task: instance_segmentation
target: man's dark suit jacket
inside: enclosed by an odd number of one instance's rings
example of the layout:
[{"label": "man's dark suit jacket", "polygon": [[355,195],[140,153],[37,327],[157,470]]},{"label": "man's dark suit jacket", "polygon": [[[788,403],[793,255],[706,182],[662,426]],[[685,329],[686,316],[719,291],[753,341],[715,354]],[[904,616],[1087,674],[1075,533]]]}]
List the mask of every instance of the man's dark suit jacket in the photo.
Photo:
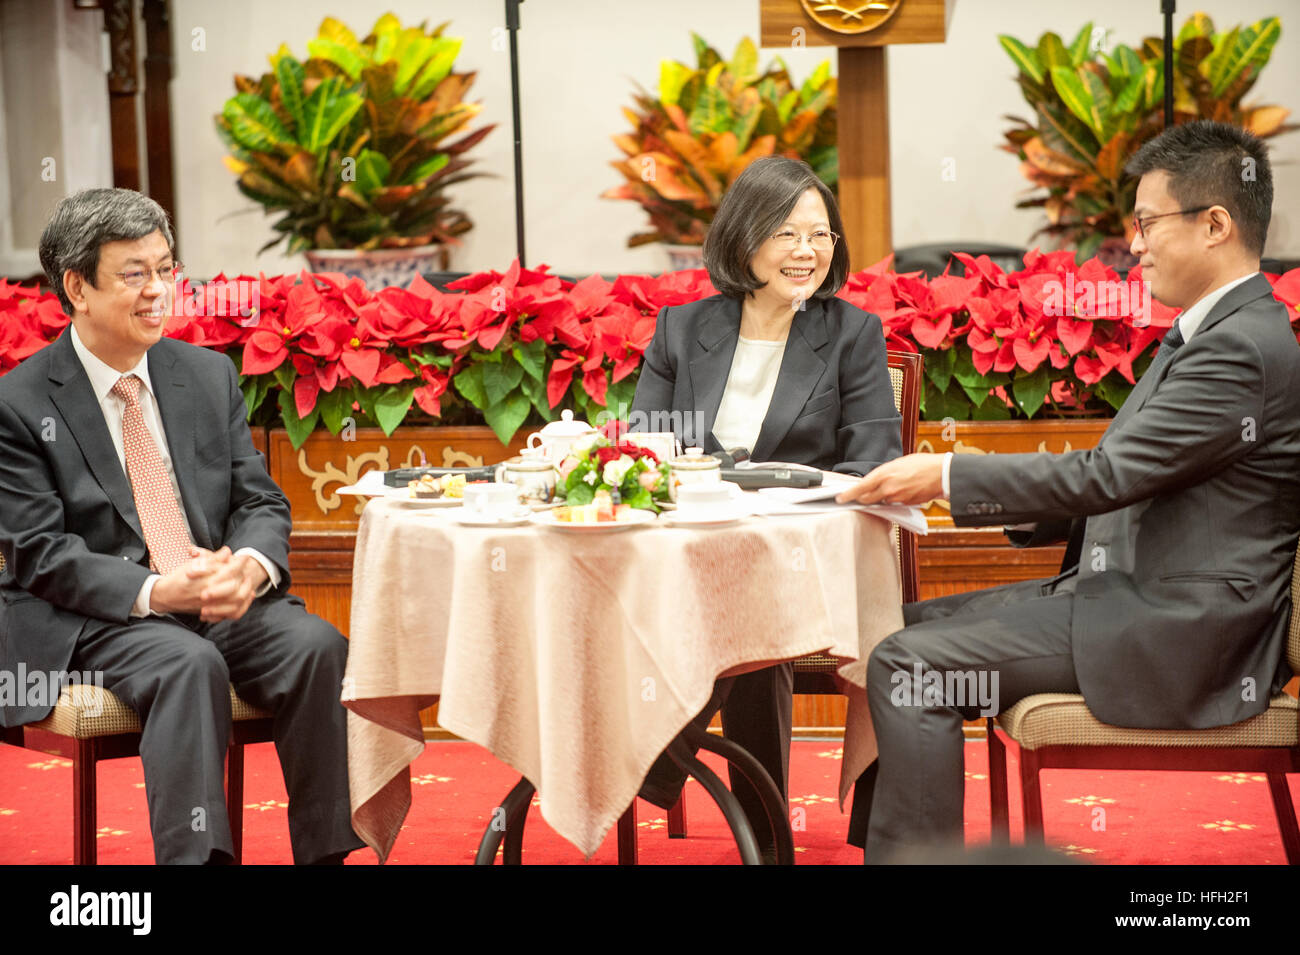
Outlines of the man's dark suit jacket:
[{"label": "man's dark suit jacket", "polygon": [[[127,624],[133,604],[151,571],[129,481],[122,468],[88,378],[74,350],[69,331],[0,379],[0,548],[6,564],[0,576],[0,669],[62,670],[67,667],[85,620],[91,618]],[[289,587],[288,546],[291,518],[287,500],[268,474],[245,421],[246,409],[231,360],[223,355],[165,338],[148,350],[149,371],[194,543],[207,549],[252,547],[281,570],[280,593]],[[0,707],[0,725],[19,726],[46,716],[50,707]]]},{"label": "man's dark suit jacket", "polygon": [[1290,676],[1283,652],[1289,623],[1291,571],[1300,527],[1300,350],[1284,307],[1273,298],[1267,279],[1257,275],[1228,291],[1171,360],[1143,376],[1095,449],[1064,454],[953,456],[950,472],[951,511],[956,525],[1041,522],[1029,544],[1062,540],[1072,531],[1078,569],[1060,582],[1075,589],[1070,635],[1079,686],[1092,712],[1104,722],[1130,727],[1197,728],[1231,724],[1259,713]]},{"label": "man's dark suit jacket", "polygon": [[[887,369],[881,320],[836,297],[824,302],[810,301],[794,316],[772,398],[750,458],[756,461],[778,460],[860,475],[901,454],[900,422]],[[653,426],[638,428],[646,420],[638,416],[671,411],[674,431],[685,446],[700,446],[707,452],[722,450],[712,432],[739,338],[741,301],[718,295],[694,303],[662,309],[658,317],[655,333],[645,353],[632,410],[633,430],[669,430]]]}]

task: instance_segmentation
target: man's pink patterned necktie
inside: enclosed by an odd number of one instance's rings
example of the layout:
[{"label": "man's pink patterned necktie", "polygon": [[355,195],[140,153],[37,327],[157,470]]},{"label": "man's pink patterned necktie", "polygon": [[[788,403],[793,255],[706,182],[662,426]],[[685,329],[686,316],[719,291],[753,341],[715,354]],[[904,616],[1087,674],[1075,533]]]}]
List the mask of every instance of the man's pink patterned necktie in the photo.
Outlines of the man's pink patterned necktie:
[{"label": "man's pink patterned necktie", "polygon": [[156,444],[145,424],[139,400],[142,381],[134,374],[119,379],[111,391],[124,401],[123,432],[124,455],[135,504],[150,557],[150,567],[160,573],[165,574],[189,560],[189,549],[192,543],[184,516],[177,502],[171,482]]}]

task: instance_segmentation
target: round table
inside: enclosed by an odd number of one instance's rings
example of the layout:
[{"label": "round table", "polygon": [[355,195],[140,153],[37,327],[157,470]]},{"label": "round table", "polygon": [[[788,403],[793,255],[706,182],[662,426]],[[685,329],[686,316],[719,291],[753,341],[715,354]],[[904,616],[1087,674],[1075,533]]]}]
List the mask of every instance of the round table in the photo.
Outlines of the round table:
[{"label": "round table", "polygon": [[885,521],[849,508],[780,517],[750,517],[719,527],[664,526],[660,521],[625,529],[462,526],[456,509],[423,509],[377,498],[363,512],[355,551],[349,655],[342,700],[349,709],[349,762],[354,830],[385,859],[410,804],[409,766],[424,747],[418,711],[439,700],[439,725],[486,748],[536,786],[545,821],[589,857],[634,798],[651,763],[706,704],[719,677],[824,650],[845,660],[850,702],[840,800],[875,753],[862,686],[866,656],[879,641],[903,625],[896,555]]}]

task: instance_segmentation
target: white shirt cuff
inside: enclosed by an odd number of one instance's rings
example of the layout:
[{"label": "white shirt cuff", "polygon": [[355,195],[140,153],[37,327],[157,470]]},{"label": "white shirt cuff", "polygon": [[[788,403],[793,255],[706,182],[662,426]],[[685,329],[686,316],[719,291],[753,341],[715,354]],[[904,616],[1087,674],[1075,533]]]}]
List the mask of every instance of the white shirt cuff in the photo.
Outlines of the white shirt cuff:
[{"label": "white shirt cuff", "polygon": [[950,489],[950,467],[953,456],[953,452],[946,452],[942,466],[942,487],[944,498],[950,500],[951,496]]},{"label": "white shirt cuff", "polygon": [[277,567],[258,551],[252,548],[244,547],[235,552],[234,556],[247,556],[258,562],[266,572],[268,579],[256,592],[255,597],[260,597],[278,587],[280,583],[280,573]]},{"label": "white shirt cuff", "polygon": [[161,577],[157,574],[151,574],[144,583],[130,612],[130,616],[141,618],[157,614],[150,607],[151,594],[155,584]]}]

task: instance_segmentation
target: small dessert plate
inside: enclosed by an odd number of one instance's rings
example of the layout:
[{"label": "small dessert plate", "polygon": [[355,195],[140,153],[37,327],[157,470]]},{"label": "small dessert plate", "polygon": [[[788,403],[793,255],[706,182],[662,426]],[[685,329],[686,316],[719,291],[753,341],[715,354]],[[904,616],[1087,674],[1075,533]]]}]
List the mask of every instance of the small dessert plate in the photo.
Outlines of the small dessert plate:
[{"label": "small dessert plate", "polygon": [[415,508],[442,508],[459,506],[463,503],[463,499],[444,496],[436,498],[426,498],[412,497],[408,488],[388,488],[383,495],[385,499],[406,507]]}]

